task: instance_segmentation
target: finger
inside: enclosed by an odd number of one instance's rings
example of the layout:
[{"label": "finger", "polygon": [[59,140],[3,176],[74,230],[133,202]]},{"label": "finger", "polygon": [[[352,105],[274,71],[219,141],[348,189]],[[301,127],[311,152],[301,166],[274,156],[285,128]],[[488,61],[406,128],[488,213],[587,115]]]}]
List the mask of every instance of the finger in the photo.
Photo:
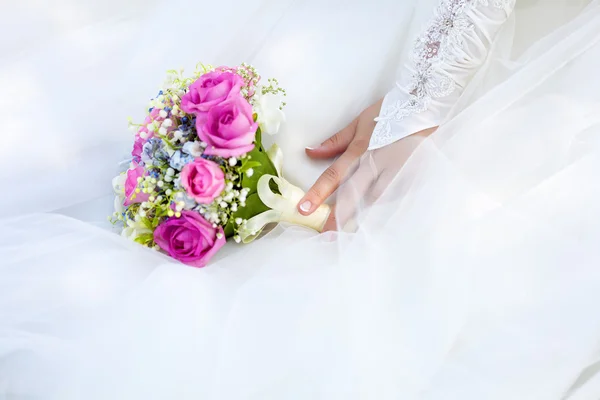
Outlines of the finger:
[{"label": "finger", "polygon": [[308,156],[315,159],[321,159],[332,158],[341,154],[346,150],[352,141],[355,135],[358,119],[355,119],[353,122],[332,136],[320,145],[315,148],[307,147],[305,150]]},{"label": "finger", "polygon": [[309,215],[325,201],[338,187],[343,178],[347,175],[347,172],[356,161],[360,155],[360,153],[355,146],[351,144],[345,152],[328,168],[327,168],[298,204],[298,210],[303,215]]},{"label": "finger", "polygon": [[339,226],[342,227],[346,225],[350,219],[355,218],[360,210],[365,204],[365,199],[370,191],[373,184],[377,178],[377,170],[370,155],[362,159],[360,166],[354,175],[343,184],[337,195],[337,221]]}]

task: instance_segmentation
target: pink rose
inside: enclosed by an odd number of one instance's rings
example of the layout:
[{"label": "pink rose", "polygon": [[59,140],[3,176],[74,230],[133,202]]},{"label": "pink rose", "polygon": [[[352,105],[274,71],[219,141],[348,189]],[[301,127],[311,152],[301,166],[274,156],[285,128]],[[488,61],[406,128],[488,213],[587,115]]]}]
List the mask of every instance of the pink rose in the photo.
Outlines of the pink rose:
[{"label": "pink rose", "polygon": [[251,105],[241,96],[231,98],[216,106],[211,108],[204,123],[197,122],[197,130],[199,138],[208,144],[204,154],[224,157],[236,157],[251,151],[254,147],[255,134],[258,126],[253,120],[252,109]]},{"label": "pink rose", "polygon": [[137,166],[134,168],[130,168],[126,174],[126,178],[124,186],[125,192],[125,200],[123,204],[126,207],[136,203],[139,203],[147,201],[149,197],[149,194],[141,193],[134,193],[138,185],[137,179],[144,176],[144,168],[141,166]]},{"label": "pink rose", "polygon": [[212,107],[217,105],[229,98],[239,96],[241,88],[244,84],[244,80],[237,74],[230,72],[213,71],[203,75],[190,86],[188,92],[181,98],[181,109],[187,113],[196,115],[198,119],[203,120],[206,114]]},{"label": "pink rose", "polygon": [[154,233],[154,240],[157,245],[172,257],[186,264],[196,267],[204,267],[208,262],[225,243],[225,237],[222,227],[215,228],[198,213],[190,211],[183,211],[180,218],[173,217],[166,220],[157,227]]},{"label": "pink rose", "polygon": [[211,204],[223,191],[225,187],[225,176],[223,170],[215,162],[200,158],[198,158],[183,167],[180,175],[181,183],[190,197],[200,204]]}]

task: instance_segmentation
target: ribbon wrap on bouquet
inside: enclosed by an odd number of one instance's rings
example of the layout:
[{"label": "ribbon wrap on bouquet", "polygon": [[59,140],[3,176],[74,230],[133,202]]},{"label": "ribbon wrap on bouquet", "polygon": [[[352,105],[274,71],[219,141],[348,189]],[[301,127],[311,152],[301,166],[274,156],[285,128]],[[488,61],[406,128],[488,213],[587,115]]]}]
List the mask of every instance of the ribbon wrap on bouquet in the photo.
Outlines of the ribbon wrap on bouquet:
[{"label": "ribbon wrap on bouquet", "polygon": [[[293,185],[282,177],[283,154],[280,148],[275,144],[267,151],[267,154],[275,166],[278,176],[266,174],[260,177],[257,186],[257,194],[262,202],[270,209],[247,220],[244,228],[239,233],[241,238],[244,243],[249,243],[258,237],[266,225],[274,223],[286,222],[291,224],[303,226],[310,228],[321,233],[331,211],[331,207],[325,204],[320,206],[315,212],[308,216],[301,215],[297,209],[298,202],[306,195],[303,190]],[[279,193],[275,193],[270,186],[272,180],[277,186]]]}]

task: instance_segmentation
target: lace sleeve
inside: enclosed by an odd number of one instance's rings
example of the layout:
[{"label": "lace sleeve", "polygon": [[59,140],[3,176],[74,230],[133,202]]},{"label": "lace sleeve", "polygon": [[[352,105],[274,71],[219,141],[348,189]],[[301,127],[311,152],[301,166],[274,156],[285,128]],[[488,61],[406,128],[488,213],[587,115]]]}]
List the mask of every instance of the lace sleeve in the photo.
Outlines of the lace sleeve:
[{"label": "lace sleeve", "polygon": [[477,70],[484,62],[495,36],[512,12],[516,0],[441,0],[434,12],[434,17],[417,39],[411,54],[411,61],[404,66],[395,88],[385,97],[375,130],[372,136],[369,149],[380,148],[419,131],[439,125],[458,99],[463,89]]}]

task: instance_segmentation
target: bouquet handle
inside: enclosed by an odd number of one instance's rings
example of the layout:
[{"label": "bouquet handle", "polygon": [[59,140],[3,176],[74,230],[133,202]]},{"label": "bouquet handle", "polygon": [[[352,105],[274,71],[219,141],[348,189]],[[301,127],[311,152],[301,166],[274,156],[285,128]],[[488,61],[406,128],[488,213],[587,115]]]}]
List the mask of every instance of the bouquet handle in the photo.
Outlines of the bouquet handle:
[{"label": "bouquet handle", "polygon": [[[331,211],[330,206],[325,204],[321,206],[310,215],[306,216],[300,214],[296,207],[305,194],[303,190],[293,185],[282,177],[271,175],[262,175],[258,182],[257,193],[262,202],[271,209],[255,216],[247,221],[244,228],[240,230],[240,237],[244,243],[250,242],[257,237],[267,224],[285,222],[296,225],[308,227],[318,232],[322,231]],[[272,180],[277,186],[278,193],[273,192],[270,185]]]}]

